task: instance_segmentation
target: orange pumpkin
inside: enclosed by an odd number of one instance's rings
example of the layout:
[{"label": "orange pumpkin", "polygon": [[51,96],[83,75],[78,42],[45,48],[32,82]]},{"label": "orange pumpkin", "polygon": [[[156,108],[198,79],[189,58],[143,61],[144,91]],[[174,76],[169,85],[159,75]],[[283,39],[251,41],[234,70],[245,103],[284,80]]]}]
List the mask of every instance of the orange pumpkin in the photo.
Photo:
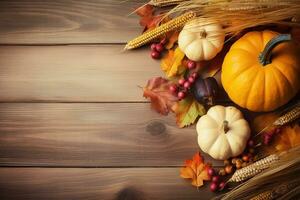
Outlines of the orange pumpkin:
[{"label": "orange pumpkin", "polygon": [[262,32],[250,32],[246,34],[233,44],[224,59],[222,69],[221,80],[224,88],[231,100],[240,106],[248,109],[252,111],[271,111],[285,104],[298,93],[300,86],[300,55],[295,44],[291,42],[291,35],[279,35],[278,33],[270,31],[264,31]]}]

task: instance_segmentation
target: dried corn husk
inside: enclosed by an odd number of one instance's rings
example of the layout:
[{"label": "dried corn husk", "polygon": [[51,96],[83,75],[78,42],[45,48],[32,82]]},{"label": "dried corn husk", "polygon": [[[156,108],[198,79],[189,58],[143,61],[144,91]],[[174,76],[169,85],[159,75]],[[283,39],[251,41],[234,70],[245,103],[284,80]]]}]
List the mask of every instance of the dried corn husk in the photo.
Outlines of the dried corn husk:
[{"label": "dried corn husk", "polygon": [[276,120],[276,121],[272,124],[276,126],[281,126],[291,122],[299,118],[300,116],[300,103],[299,103],[297,104],[296,104],[294,108],[283,115]]},{"label": "dried corn husk", "polygon": [[262,133],[268,129],[273,126],[282,126],[292,122],[296,120],[300,117],[300,102],[298,102],[296,103],[290,107],[288,107],[284,112],[283,110],[283,114],[282,114],[272,123],[268,125],[258,132],[255,136],[257,136]]},{"label": "dried corn husk", "polygon": [[264,170],[268,168],[277,161],[279,160],[279,156],[277,154],[273,154],[269,156],[253,163],[243,168],[236,171],[235,172],[229,180],[228,182],[240,182],[250,178],[258,174]]},{"label": "dried corn husk", "polygon": [[251,198],[250,200],[267,200],[276,199],[283,196],[289,192],[290,191],[296,188],[300,185],[300,182],[287,182],[276,186],[270,190],[265,191]]},{"label": "dried corn husk", "polygon": [[294,189],[290,189],[279,197],[275,199],[289,199],[298,195],[300,195],[300,175],[299,177],[300,169],[300,147],[296,147],[289,150],[278,154],[279,160],[275,162],[267,169],[245,182],[241,184],[229,192],[216,198],[217,199],[229,200],[230,199],[249,199],[258,195],[266,191],[272,190],[282,184],[292,185]]}]

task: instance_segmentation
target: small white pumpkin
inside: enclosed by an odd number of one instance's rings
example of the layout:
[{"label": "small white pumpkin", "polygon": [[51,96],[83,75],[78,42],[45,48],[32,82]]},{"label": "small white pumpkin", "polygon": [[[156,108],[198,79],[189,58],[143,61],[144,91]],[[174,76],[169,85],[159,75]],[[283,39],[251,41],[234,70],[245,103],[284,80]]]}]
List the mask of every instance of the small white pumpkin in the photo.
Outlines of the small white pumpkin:
[{"label": "small white pumpkin", "polygon": [[198,121],[196,128],[198,135],[198,143],[202,151],[208,154],[215,159],[222,160],[228,159],[228,158],[240,155],[244,150],[246,146],[248,140],[250,136],[250,129],[247,121],[243,117],[242,113],[236,108],[231,106],[227,107],[219,105],[212,107],[208,110],[207,114],[202,116]]},{"label": "small white pumpkin", "polygon": [[207,19],[203,19],[199,18],[191,21],[186,24],[180,33],[178,39],[178,43],[179,47],[185,54],[189,59],[194,61],[209,60],[213,58],[222,50],[224,42],[225,36],[224,32],[221,25],[215,22],[208,21]]}]

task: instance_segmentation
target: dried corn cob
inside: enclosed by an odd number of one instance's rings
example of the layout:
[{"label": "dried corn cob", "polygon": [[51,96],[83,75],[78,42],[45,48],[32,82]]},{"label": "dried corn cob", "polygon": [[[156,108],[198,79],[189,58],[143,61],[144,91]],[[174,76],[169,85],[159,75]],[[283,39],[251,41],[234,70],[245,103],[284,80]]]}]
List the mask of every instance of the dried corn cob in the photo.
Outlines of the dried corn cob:
[{"label": "dried corn cob", "polygon": [[272,123],[265,127],[256,134],[255,137],[259,135],[265,131],[269,128],[273,126],[281,126],[289,123],[299,118],[300,116],[300,102],[298,102],[290,108],[289,107],[289,111],[288,111],[284,114],[278,118]]},{"label": "dried corn cob", "polygon": [[273,125],[277,126],[281,126],[293,121],[300,117],[300,104],[298,103],[294,108],[277,119],[273,124]]},{"label": "dried corn cob", "polygon": [[178,17],[173,19],[166,23],[159,26],[152,30],[148,31],[144,33],[138,37],[128,42],[126,46],[125,45],[125,50],[133,49],[144,45],[163,35],[168,32],[172,31],[181,27],[184,26],[185,23],[196,17],[196,13],[192,12],[188,12]]},{"label": "dried corn cob", "polygon": [[272,196],[272,191],[266,191],[262,193],[261,193],[250,199],[251,200],[269,200],[273,199]]},{"label": "dried corn cob", "polygon": [[176,5],[182,2],[186,1],[187,0],[151,0],[148,4],[159,7],[162,7],[167,6]]},{"label": "dried corn cob", "polygon": [[258,174],[264,170],[268,168],[275,162],[278,160],[279,160],[279,156],[275,154],[273,154],[256,162],[236,171],[229,180],[228,182],[240,182],[250,178]]}]

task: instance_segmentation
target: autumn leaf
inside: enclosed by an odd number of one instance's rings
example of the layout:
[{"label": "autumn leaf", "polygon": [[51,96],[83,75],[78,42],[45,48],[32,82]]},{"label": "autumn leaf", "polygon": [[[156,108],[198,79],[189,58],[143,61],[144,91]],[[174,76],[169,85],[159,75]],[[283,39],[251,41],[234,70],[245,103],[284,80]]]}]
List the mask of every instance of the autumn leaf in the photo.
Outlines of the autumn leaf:
[{"label": "autumn leaf", "polygon": [[136,14],[140,16],[141,17],[140,21],[140,25],[144,27],[143,33],[144,31],[150,30],[156,27],[161,21],[163,17],[163,15],[154,15],[154,10],[153,6],[147,4],[141,7],[136,10]]},{"label": "autumn leaf", "polygon": [[285,126],[281,127],[281,129],[280,133],[275,136],[274,135],[274,140],[270,148],[268,149],[271,151],[279,151],[281,152],[292,148],[300,145],[300,126],[297,124],[293,126]]},{"label": "autumn leaf", "polygon": [[165,73],[167,77],[172,77],[181,73],[183,73],[182,70],[183,72],[185,68],[182,64],[182,61],[185,55],[179,48],[178,46],[175,50],[169,50],[167,54],[162,58],[161,63],[161,68]]},{"label": "autumn leaf", "polygon": [[203,115],[207,112],[206,111],[203,105],[197,102],[194,98],[190,97],[188,97],[180,101],[174,106],[176,117],[176,121],[178,126],[181,128],[188,126],[194,123],[198,117]]},{"label": "autumn leaf", "polygon": [[166,115],[171,111],[178,100],[178,98],[172,94],[169,90],[169,88],[172,83],[169,81],[161,77],[157,77],[149,80],[147,84],[144,88],[144,92],[143,96],[150,99],[151,101],[151,107],[159,113],[165,115]]},{"label": "autumn leaf", "polygon": [[191,160],[186,160],[185,162],[185,166],[181,168],[180,172],[180,176],[183,178],[192,180],[191,184],[196,187],[201,187],[204,183],[202,182],[210,180],[210,177],[208,173],[209,165],[204,163],[204,161],[200,154],[201,153],[196,153]]},{"label": "autumn leaf", "polygon": [[168,41],[166,45],[165,46],[166,49],[170,49],[174,47],[175,44],[178,40],[179,32],[177,31],[172,31],[174,32],[169,32],[167,35]]}]

